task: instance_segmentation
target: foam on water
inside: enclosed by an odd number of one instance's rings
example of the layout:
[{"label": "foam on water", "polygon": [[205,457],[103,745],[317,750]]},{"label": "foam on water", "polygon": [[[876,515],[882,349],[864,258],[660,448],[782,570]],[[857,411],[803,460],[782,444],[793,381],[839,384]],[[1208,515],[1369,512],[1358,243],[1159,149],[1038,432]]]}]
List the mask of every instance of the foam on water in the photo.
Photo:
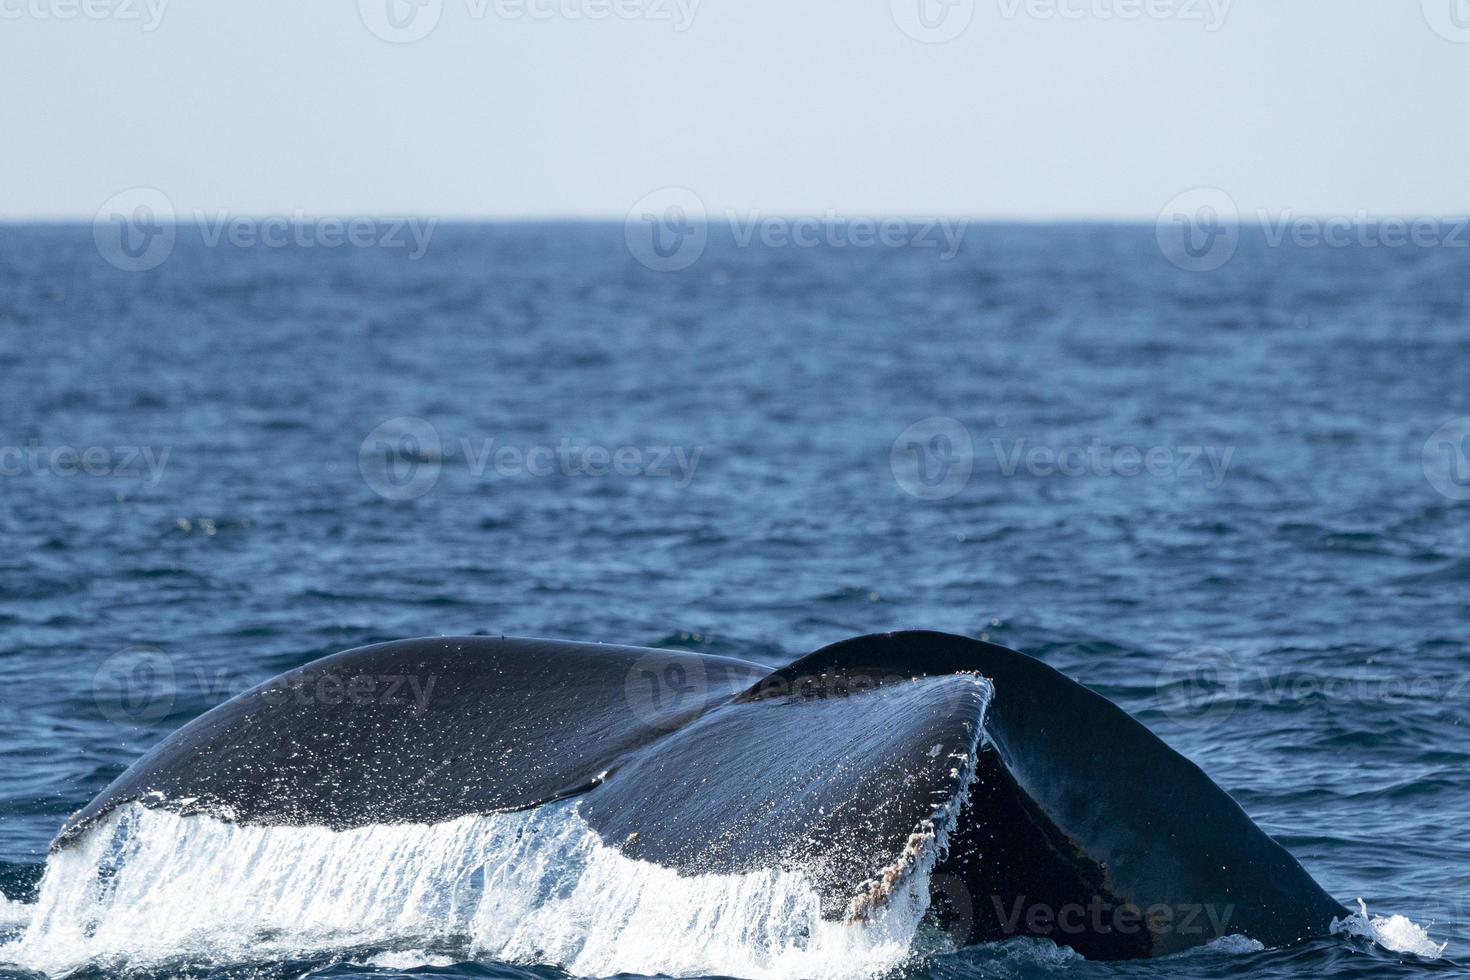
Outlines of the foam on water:
[{"label": "foam on water", "polygon": [[[1198,952],[1236,955],[1260,952],[1266,949],[1263,943],[1243,935],[1236,934],[1224,935],[1203,946],[1198,948]],[[1197,951],[1187,951],[1184,956]]]},{"label": "foam on water", "polygon": [[1358,898],[1359,911],[1343,919],[1335,919],[1332,924],[1332,931],[1371,940],[1389,951],[1413,954],[1426,959],[1439,959],[1447,948],[1448,942],[1436,942],[1430,938],[1425,929],[1403,915],[1371,916],[1362,898]]},{"label": "foam on water", "polygon": [[803,874],[782,871],[681,877],[672,870],[628,858],[603,844],[581,819],[575,801],[520,813],[467,817],[439,824],[378,826],[340,832],[317,828],[235,826],[202,816],[183,817],[134,805],[116,810],[74,846],[51,856],[26,931],[0,950],[0,959],[56,976],[87,964],[104,968],[257,961],[372,945],[464,949],[469,956],[527,964],[552,964],[586,977],[623,973],[768,977],[850,977],[881,973],[905,963],[928,904],[928,865],[915,869],[884,906],[862,923],[823,920],[817,893]]},{"label": "foam on water", "polygon": [[30,919],[32,907],[24,903],[10,900],[4,894],[0,894],[0,929],[6,930],[24,926]]},{"label": "foam on water", "polygon": [[357,965],[393,970],[404,970],[425,967],[449,967],[456,964],[456,958],[433,953],[426,950],[405,950],[380,953],[359,961],[352,961]]}]

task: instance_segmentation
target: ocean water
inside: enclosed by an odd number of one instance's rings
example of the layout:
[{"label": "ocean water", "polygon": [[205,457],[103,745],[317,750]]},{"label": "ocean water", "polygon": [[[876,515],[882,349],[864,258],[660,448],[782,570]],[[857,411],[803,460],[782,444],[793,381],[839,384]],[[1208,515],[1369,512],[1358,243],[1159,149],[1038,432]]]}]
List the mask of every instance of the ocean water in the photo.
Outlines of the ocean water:
[{"label": "ocean water", "polygon": [[[627,243],[622,224],[442,225],[424,249],[214,244],[181,232],[165,262],[141,272],[107,261],[88,226],[0,228],[0,941],[31,943],[23,970],[148,977],[551,977],[637,973],[970,977],[1391,976],[1454,972],[1470,957],[1470,439],[1470,253],[1457,247],[1300,246],[1246,233],[1228,263],[1207,272],[1167,258],[1150,226],[969,226],[959,249],[763,243],[717,229],[693,264],[671,271]],[[900,627],[981,635],[1040,657],[1114,700],[1199,764],[1343,904],[1368,910],[1339,936],[1283,951],[1233,941],[1167,961],[1093,964],[1039,940],[947,952],[883,935],[852,943],[823,934],[785,882],[732,885],[652,881],[593,852],[558,810],[535,858],[542,876],[478,884],[475,910],[411,889],[463,853],[495,854],[511,832],[495,822],[425,829],[411,840],[244,839],[237,830],[132,816],[137,866],[38,896],[49,840],[64,820],[159,739],[200,712],[285,669],[361,643],[425,634],[508,633],[694,649],[779,665],[832,640]],[[569,872],[606,886],[551,913],[524,896],[570,888]],[[73,936],[46,923],[105,900],[109,913]],[[669,928],[664,893],[720,912]],[[765,953],[785,942],[823,953],[775,970]],[[249,844],[263,858],[212,878]],[[322,926],[314,944],[291,932],[303,920]]]}]

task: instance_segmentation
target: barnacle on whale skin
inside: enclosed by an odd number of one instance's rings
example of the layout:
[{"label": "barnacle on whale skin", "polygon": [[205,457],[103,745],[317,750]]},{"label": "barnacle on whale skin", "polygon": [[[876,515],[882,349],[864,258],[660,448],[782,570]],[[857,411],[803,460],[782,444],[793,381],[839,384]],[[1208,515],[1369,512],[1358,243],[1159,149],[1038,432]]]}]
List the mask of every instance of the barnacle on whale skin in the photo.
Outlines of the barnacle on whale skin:
[{"label": "barnacle on whale skin", "polygon": [[893,862],[879,870],[875,876],[861,884],[859,893],[850,900],[845,919],[849,923],[865,921],[894,894],[898,887],[912,874],[929,872],[947,854],[949,838],[967,801],[969,787],[975,780],[980,733],[974,732],[960,767],[950,770],[956,784],[945,802],[936,807],[932,815],[918,824]]}]

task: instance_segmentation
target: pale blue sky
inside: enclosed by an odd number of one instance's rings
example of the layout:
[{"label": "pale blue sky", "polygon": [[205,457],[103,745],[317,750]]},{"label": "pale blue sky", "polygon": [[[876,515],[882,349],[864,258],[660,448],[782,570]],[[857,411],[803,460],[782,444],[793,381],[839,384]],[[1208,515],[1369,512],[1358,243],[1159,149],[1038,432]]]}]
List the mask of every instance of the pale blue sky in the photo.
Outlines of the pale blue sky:
[{"label": "pale blue sky", "polygon": [[[177,208],[258,214],[623,217],[644,194],[669,184],[693,189],[710,209],[806,214],[1152,219],[1179,192],[1201,185],[1223,187],[1244,211],[1288,208],[1300,213],[1417,215],[1470,212],[1470,0],[872,0],[418,0],[247,0],[0,0],[0,218],[71,217],[89,220],[108,197],[138,185],[161,188]],[[398,36],[429,30],[417,41],[390,43],[372,30]]]}]

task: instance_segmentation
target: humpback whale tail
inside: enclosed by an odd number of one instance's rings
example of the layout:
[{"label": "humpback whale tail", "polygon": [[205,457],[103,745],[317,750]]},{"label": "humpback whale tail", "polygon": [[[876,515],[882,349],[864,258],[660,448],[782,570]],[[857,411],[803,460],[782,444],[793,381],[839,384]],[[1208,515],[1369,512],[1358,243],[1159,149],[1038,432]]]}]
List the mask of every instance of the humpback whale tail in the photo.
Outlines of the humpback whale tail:
[{"label": "humpback whale tail", "polygon": [[[779,930],[782,917],[804,925],[780,941],[811,951],[828,932],[874,928],[911,935],[924,919],[961,944],[1032,934],[1102,959],[1165,955],[1235,934],[1275,947],[1325,935],[1346,912],[1217,785],[1115,705],[1033,658],[993,644],[941,633],[914,631],[860,637],[827,647],[776,671],[743,661],[684,652],[512,638],[457,637],[390,642],[333,655],[282,675],[201,716],[163,741],[66,823],[52,846],[59,854],[92,847],[93,830],[117,833],[119,813],[217,829],[223,821],[260,837],[260,855],[305,832],[338,840],[415,824],[445,829],[434,860],[473,840],[507,866],[528,861],[515,880],[547,901],[545,858],[526,851],[528,832],[571,842],[580,833],[625,865],[668,876],[661,888],[708,896],[711,882],[763,882],[760,888],[721,884],[721,903],[768,902],[762,928]],[[600,887],[592,865],[570,861],[561,893]],[[453,872],[446,917],[481,870]],[[647,966],[611,954],[590,968],[619,971]],[[603,898],[642,910],[646,897],[614,891]],[[562,965],[588,967],[585,942]],[[200,847],[212,847],[212,829],[197,831]],[[531,957],[559,958],[539,946]]]}]

